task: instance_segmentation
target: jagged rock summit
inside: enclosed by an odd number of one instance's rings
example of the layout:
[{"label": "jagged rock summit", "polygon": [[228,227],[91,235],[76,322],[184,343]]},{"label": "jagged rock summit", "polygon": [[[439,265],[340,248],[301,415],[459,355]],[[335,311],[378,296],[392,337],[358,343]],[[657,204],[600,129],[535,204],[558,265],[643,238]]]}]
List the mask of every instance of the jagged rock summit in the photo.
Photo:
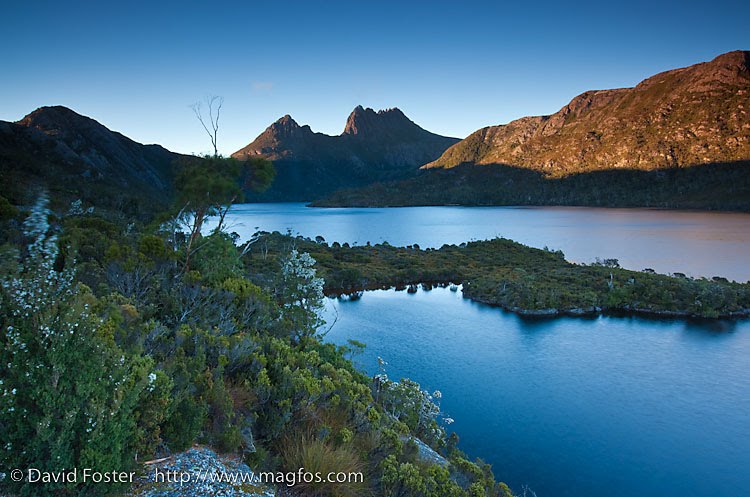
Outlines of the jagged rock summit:
[{"label": "jagged rock summit", "polygon": [[421,137],[436,136],[424,130],[412,121],[398,108],[393,108],[375,111],[371,108],[364,108],[360,105],[353,110],[347,119],[346,125],[342,135],[367,139],[390,139],[403,140],[409,138],[416,140]]},{"label": "jagged rock summit", "polygon": [[274,161],[277,171],[275,183],[267,193],[250,197],[256,200],[310,200],[321,197],[339,188],[361,186],[375,182],[410,177],[417,173],[419,166],[436,158],[458,139],[438,135],[425,130],[409,119],[401,110],[394,108],[378,111],[358,105],[349,116],[342,134],[335,136],[314,132],[308,125],[300,126],[291,116],[286,115],[272,124],[251,143],[231,155],[237,158],[262,156]]}]

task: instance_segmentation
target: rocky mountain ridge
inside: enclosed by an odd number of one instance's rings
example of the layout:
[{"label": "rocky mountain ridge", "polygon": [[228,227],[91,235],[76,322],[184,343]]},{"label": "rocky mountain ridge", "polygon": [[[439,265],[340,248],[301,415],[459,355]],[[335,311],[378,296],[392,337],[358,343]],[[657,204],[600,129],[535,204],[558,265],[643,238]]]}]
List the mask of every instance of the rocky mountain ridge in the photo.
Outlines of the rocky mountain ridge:
[{"label": "rocky mountain ridge", "polygon": [[448,168],[463,164],[483,165],[500,164],[531,169],[553,178],[577,173],[616,169],[653,170],[750,159],[750,51],[734,51],[719,56],[711,61],[660,73],[645,80],[633,88],[587,91],[577,96],[567,105],[552,115],[525,117],[503,125],[482,128],[449,149],[438,159],[425,165],[423,169]]}]

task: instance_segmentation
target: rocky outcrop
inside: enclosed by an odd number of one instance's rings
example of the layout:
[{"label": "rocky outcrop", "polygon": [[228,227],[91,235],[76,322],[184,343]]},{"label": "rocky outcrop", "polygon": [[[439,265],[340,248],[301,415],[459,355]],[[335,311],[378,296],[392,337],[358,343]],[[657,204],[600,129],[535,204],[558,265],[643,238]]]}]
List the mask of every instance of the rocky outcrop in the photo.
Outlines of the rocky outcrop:
[{"label": "rocky outcrop", "polygon": [[447,150],[439,159],[425,165],[424,169],[449,168],[464,164],[483,165],[500,164],[530,169],[552,178],[585,172],[624,169],[648,171],[713,163],[726,163],[750,159],[750,51],[735,51],[718,56],[712,61],[661,73],[645,80],[633,88],[588,91],[576,97],[567,105],[553,115],[522,118],[504,125],[487,127],[479,130]]},{"label": "rocky outcrop", "polygon": [[237,458],[222,456],[205,447],[194,447],[182,453],[146,464],[142,476],[129,494],[130,497],[196,497],[213,496],[236,497],[274,497],[275,493],[269,486],[255,482],[260,479],[251,471],[249,467]]},{"label": "rocky outcrop", "polygon": [[450,466],[450,464],[448,460],[433,449],[423,441],[411,435],[406,435],[401,437],[402,442],[411,443],[415,444],[420,461],[429,464],[440,466],[446,468]]},{"label": "rocky outcrop", "polygon": [[272,124],[251,143],[233,154],[237,158],[263,156],[273,161],[277,171],[275,182],[268,191],[262,194],[249,196],[251,200],[294,201],[317,199],[340,188],[361,186],[377,182],[411,177],[417,174],[419,166],[436,158],[458,140],[430,133],[411,121],[398,108],[376,111],[358,106],[349,115],[343,133],[337,137],[314,132],[308,125],[300,126],[288,114]]}]

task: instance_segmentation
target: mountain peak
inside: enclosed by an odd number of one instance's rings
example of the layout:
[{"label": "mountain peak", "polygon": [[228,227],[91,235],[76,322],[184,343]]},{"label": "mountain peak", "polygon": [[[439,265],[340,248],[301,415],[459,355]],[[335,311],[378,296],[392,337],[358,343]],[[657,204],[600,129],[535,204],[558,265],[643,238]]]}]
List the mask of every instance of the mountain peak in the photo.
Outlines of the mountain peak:
[{"label": "mountain peak", "polygon": [[739,51],[739,50],[722,54],[705,64],[699,64],[698,67],[704,66],[704,74],[701,74],[704,80],[713,80],[725,85],[738,85],[745,86],[750,85],[750,51]]},{"label": "mountain peak", "polygon": [[633,88],[589,91],[577,96],[557,113],[547,116],[525,117],[500,126],[494,126],[477,131],[447,151],[438,159],[423,168],[448,168],[467,163],[480,164],[503,164],[535,170],[549,177],[561,177],[597,170],[631,169],[650,170],[742,161],[750,159],[750,116],[744,112],[750,91],[750,51],[735,51],[720,55],[711,61],[662,72],[646,79]]},{"label": "mountain peak", "polygon": [[343,134],[356,135],[360,134],[366,130],[368,125],[365,123],[372,122],[376,115],[372,108],[365,108],[361,105],[357,105],[348,117]]},{"label": "mountain peak", "polygon": [[407,126],[410,128],[418,126],[405,116],[401,110],[395,107],[383,110],[375,111],[371,108],[358,105],[351,113],[347,120],[343,135],[364,135],[383,130]]},{"label": "mountain peak", "polygon": [[274,161],[277,173],[275,182],[269,191],[253,199],[293,201],[314,199],[340,188],[358,186],[369,183],[416,175],[420,165],[434,160],[458,139],[437,135],[423,129],[406,117],[400,110],[395,108],[377,111],[358,105],[348,117],[346,127],[342,134],[334,136],[312,131],[308,125],[300,126],[288,115],[275,122],[249,144],[231,155],[238,158],[262,156]]},{"label": "mountain peak", "polygon": [[172,163],[178,156],[158,145],[144,145],[136,142],[92,119],[63,106],[48,106],[38,108],[13,125],[17,131],[15,135],[22,150],[30,150],[33,156],[30,161],[46,164],[52,177],[68,186],[64,188],[79,195],[87,195],[93,184],[100,187],[137,190],[162,197],[170,191],[170,179]]},{"label": "mountain peak", "polygon": [[85,118],[71,109],[67,107],[59,105],[54,106],[43,106],[38,108],[27,115],[26,118],[51,115],[68,116],[81,118]]},{"label": "mountain peak", "polygon": [[20,120],[16,124],[43,132],[47,135],[63,141],[79,152],[87,147],[105,149],[115,155],[123,153],[123,147],[130,148],[134,145],[140,145],[121,134],[108,128],[94,119],[80,114],[64,106],[45,106],[37,109]]},{"label": "mountain peak", "polygon": [[732,66],[743,72],[748,72],[750,65],[750,51],[737,50],[722,54],[714,58],[709,64],[713,65]]},{"label": "mountain peak", "polygon": [[313,133],[308,125],[301,126],[288,114],[286,114],[268,127],[261,136],[267,135],[270,139],[279,139],[297,137]]},{"label": "mountain peak", "polygon": [[35,128],[48,134],[52,135],[73,130],[105,128],[105,127],[93,119],[79,114],[72,110],[64,106],[44,106],[35,110],[16,123],[26,127]]},{"label": "mountain peak", "polygon": [[296,129],[300,127],[296,121],[288,114],[286,114],[271,125],[271,127],[281,130],[286,130],[290,131]]},{"label": "mountain peak", "polygon": [[719,55],[710,61],[696,64],[686,67],[675,69],[660,73],[646,79],[637,85],[636,89],[648,89],[660,84],[666,84],[670,86],[679,87],[695,92],[720,91],[728,85],[745,87],[750,85],[750,51],[737,50]]}]

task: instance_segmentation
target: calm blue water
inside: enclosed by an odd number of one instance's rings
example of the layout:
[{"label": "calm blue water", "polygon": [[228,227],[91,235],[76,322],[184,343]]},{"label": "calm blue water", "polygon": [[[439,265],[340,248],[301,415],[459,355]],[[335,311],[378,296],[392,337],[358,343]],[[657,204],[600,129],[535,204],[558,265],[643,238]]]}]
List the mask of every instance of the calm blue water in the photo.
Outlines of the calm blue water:
[{"label": "calm blue water", "polygon": [[[327,319],[339,316],[326,339],[343,344],[350,337],[366,342],[367,350],[357,360],[368,372],[375,373],[377,355],[388,361],[391,378],[410,377],[429,389],[443,391],[443,409],[457,421],[450,427],[460,435],[462,449],[493,464],[496,475],[518,492],[527,484],[541,497],[750,497],[750,321],[707,323],[620,318],[529,320],[462,299],[460,293],[437,289],[412,295],[393,291],[367,292],[360,301],[328,301]],[[590,262],[596,257],[617,257],[625,267],[708,276],[721,275],[740,281],[750,280],[750,214],[675,212],[639,209],[427,207],[390,209],[309,209],[300,204],[249,204],[236,206],[229,215],[232,229],[246,238],[259,228],[267,231],[291,229],[309,237],[323,235],[329,242],[413,244],[429,247],[501,235],[532,246],[562,249],[569,260]]]},{"label": "calm blue water", "polygon": [[661,273],[681,272],[693,276],[722,276],[744,282],[750,280],[750,214],[639,209],[613,209],[562,207],[439,207],[312,209],[298,203],[276,204],[243,204],[234,206],[228,217],[230,231],[235,231],[246,239],[258,229],[284,232],[288,229],[312,238],[321,234],[326,240],[361,244],[386,242],[402,246],[416,243],[423,247],[433,247],[501,236],[538,248],[562,249],[569,261],[591,263],[596,257],[620,259],[621,266],[637,270],[652,268]]},{"label": "calm blue water", "polygon": [[366,351],[355,360],[372,375],[377,371],[377,356],[386,359],[390,378],[410,377],[429,390],[441,389],[443,410],[456,420],[450,428],[460,434],[460,448],[491,463],[498,478],[506,481],[517,493],[526,484],[541,497],[750,497],[750,324],[746,321],[708,325],[681,321],[657,321],[632,318],[562,319],[532,321],[466,300],[444,288],[413,294],[392,291],[367,292],[360,301],[329,301],[328,320],[338,313],[338,319],[326,338],[342,345],[351,337],[367,343]]}]

